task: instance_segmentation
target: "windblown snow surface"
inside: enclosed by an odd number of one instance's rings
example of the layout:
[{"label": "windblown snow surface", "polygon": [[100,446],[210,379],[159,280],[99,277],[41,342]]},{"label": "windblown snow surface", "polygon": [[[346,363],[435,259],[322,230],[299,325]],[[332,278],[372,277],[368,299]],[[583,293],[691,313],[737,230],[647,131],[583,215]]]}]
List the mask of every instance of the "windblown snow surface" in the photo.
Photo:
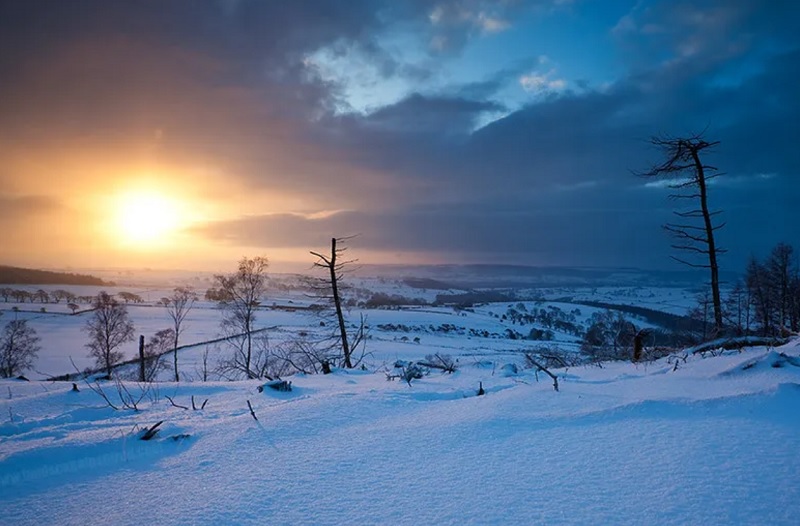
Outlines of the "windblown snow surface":
[{"label": "windblown snow surface", "polygon": [[[456,374],[434,373],[411,384],[387,380],[383,371],[337,371],[327,376],[292,376],[292,392],[258,391],[259,382],[158,383],[135,411],[114,411],[83,384],[78,394],[62,383],[3,381],[0,434],[0,524],[682,524],[798,524],[800,517],[800,348],[797,341],[776,349],[758,348],[680,359],[676,369],[674,356],[646,365],[618,363],[558,370],[560,391],[556,393],[548,376],[530,370],[504,376],[502,364],[462,358]],[[141,429],[163,420],[160,433],[152,441],[137,440]],[[171,406],[166,396],[185,406],[209,400],[202,411]],[[111,383],[105,387],[113,400],[117,393]],[[481,381],[486,396],[475,396]],[[248,399],[259,420],[251,418]]]}]

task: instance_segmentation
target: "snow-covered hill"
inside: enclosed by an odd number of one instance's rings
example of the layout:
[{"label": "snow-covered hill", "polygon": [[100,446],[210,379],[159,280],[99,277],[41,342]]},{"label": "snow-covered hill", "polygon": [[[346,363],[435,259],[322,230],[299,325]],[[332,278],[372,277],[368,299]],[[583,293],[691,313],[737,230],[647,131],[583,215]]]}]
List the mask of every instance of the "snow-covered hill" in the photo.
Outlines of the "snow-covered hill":
[{"label": "snow-covered hill", "polygon": [[[292,377],[292,392],[258,391],[259,382],[155,383],[139,404],[139,411],[112,409],[84,384],[74,393],[68,383],[2,381],[0,440],[0,524],[677,524],[796,524],[800,513],[800,366],[800,345],[795,341],[779,349],[755,348],[712,356],[669,357],[646,365],[619,363],[557,370],[560,390],[556,393],[548,376],[529,370],[509,375],[503,361],[462,360],[455,374],[434,373],[414,382],[388,381],[382,371],[337,371],[330,375]],[[153,441],[138,441],[142,429],[164,421]],[[181,409],[168,402],[167,396],[180,406],[207,403],[203,410]],[[103,387],[113,401],[118,394],[113,382]],[[487,394],[475,396],[481,384]],[[125,385],[135,395],[139,386]],[[248,400],[258,419],[251,417]]]}]

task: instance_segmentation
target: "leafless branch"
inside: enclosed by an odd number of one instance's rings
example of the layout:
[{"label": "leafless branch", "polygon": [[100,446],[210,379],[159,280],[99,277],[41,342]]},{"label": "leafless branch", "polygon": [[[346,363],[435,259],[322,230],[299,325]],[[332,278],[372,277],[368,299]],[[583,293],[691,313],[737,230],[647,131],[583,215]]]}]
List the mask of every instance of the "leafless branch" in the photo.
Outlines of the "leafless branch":
[{"label": "leafless branch", "polygon": [[171,397],[167,396],[164,397],[171,403],[172,406],[182,409],[187,410],[190,409],[186,406],[181,405],[176,403]]},{"label": "leafless branch", "polygon": [[247,403],[250,413],[254,420],[258,422],[258,419],[256,415],[249,399],[248,398]]}]

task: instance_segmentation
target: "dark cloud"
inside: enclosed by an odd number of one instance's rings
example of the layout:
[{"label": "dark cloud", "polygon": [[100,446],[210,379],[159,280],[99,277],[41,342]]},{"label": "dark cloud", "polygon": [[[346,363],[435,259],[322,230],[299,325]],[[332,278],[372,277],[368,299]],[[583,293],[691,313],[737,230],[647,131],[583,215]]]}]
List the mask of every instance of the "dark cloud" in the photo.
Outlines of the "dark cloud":
[{"label": "dark cloud", "polygon": [[470,131],[475,124],[477,119],[482,113],[502,110],[503,106],[494,102],[473,100],[451,97],[428,97],[418,94],[414,94],[409,97],[395,104],[380,109],[361,119],[362,123],[370,130],[377,128],[406,133],[451,135],[452,134],[464,134]]},{"label": "dark cloud", "polygon": [[[650,236],[645,228],[658,229],[658,217],[640,218],[636,208],[620,199],[599,209],[570,205],[569,199],[561,198],[552,207],[509,208],[506,203],[481,203],[454,205],[424,206],[408,209],[366,212],[345,212],[315,219],[292,215],[267,215],[211,224],[202,229],[202,234],[224,243],[256,247],[285,246],[300,248],[325,246],[330,237],[357,235],[352,244],[355,248],[397,254],[425,253],[454,261],[506,262],[537,264],[619,264],[620,258],[636,256]],[[637,255],[636,263],[658,264],[658,257],[665,257],[663,250],[653,254]]]},{"label": "dark cloud", "polygon": [[[631,173],[658,161],[658,152],[648,147],[647,138],[660,133],[682,135],[702,130],[722,143],[710,159],[731,177],[732,184],[712,187],[714,205],[727,211],[728,227],[722,237],[737,265],[752,251],[778,241],[800,239],[800,225],[790,216],[800,196],[800,100],[795,93],[800,74],[800,40],[792,26],[800,11],[796,2],[654,0],[641,2],[607,34],[624,54],[626,73],[608,85],[548,95],[476,131],[474,126],[488,115],[509,111],[495,96],[524,70],[510,67],[489,78],[432,92],[423,89],[368,114],[340,113],[342,86],[322,78],[303,61],[322,46],[337,55],[359,54],[372,62],[382,77],[414,79],[421,84],[433,74],[437,53],[457,53],[474,35],[499,30],[526,9],[562,9],[565,2],[372,2],[146,1],[133,3],[79,0],[72,2],[0,2],[0,153],[13,158],[19,145],[66,143],[116,149],[132,137],[150,145],[169,162],[213,165],[245,186],[303,193],[316,208],[348,210],[315,220],[292,214],[260,216],[207,225],[200,233],[219,242],[264,247],[302,247],[322,244],[329,236],[361,233],[358,244],[376,251],[450,252],[477,260],[582,264],[608,263],[667,266],[668,241],[657,226],[668,218],[671,204],[662,189],[648,188]],[[411,28],[430,52],[423,66],[404,62],[382,39],[388,29]],[[16,205],[0,202],[6,216]],[[567,8],[580,13],[580,1]]]}]

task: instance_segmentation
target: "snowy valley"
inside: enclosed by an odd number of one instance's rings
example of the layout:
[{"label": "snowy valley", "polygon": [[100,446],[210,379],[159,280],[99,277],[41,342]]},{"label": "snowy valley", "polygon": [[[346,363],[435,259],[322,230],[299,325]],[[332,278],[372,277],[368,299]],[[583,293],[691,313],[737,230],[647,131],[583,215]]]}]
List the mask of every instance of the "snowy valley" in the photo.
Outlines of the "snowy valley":
[{"label": "snowy valley", "polygon": [[[182,382],[171,381],[171,351],[152,382],[138,382],[135,341],[124,345],[128,365],[116,366],[112,381],[77,374],[93,364],[86,354],[83,324],[92,311],[82,308],[72,315],[64,304],[3,303],[3,318],[26,318],[42,338],[42,350],[28,380],[1,380],[0,468],[1,524],[137,524],[146,521],[169,524],[541,524],[794,524],[800,512],[797,475],[800,471],[800,341],[792,339],[782,345],[688,350],[631,361],[587,360],[581,343],[589,326],[607,311],[586,301],[619,306],[637,328],[658,329],[658,324],[625,311],[631,305],[682,316],[695,300],[692,289],[677,287],[538,287],[534,289],[420,289],[390,278],[352,279],[346,316],[352,328],[363,315],[367,325],[363,361],[354,370],[334,367],[331,374],[295,373],[277,380],[233,378],[217,366],[232,349],[220,332],[221,311],[214,302],[200,298],[188,315],[178,354]],[[263,350],[324,337],[327,328],[296,276],[274,277],[256,316]],[[158,299],[169,292],[169,285],[131,283],[107,289],[116,295],[125,290],[142,300],[126,306],[138,334],[152,335],[170,322]],[[444,296],[486,298],[490,292],[510,300],[446,304]],[[447,361],[450,370],[426,366],[439,357]],[[404,375],[413,364],[422,364],[420,375]],[[87,287],[79,295],[97,294],[99,288]]]}]

